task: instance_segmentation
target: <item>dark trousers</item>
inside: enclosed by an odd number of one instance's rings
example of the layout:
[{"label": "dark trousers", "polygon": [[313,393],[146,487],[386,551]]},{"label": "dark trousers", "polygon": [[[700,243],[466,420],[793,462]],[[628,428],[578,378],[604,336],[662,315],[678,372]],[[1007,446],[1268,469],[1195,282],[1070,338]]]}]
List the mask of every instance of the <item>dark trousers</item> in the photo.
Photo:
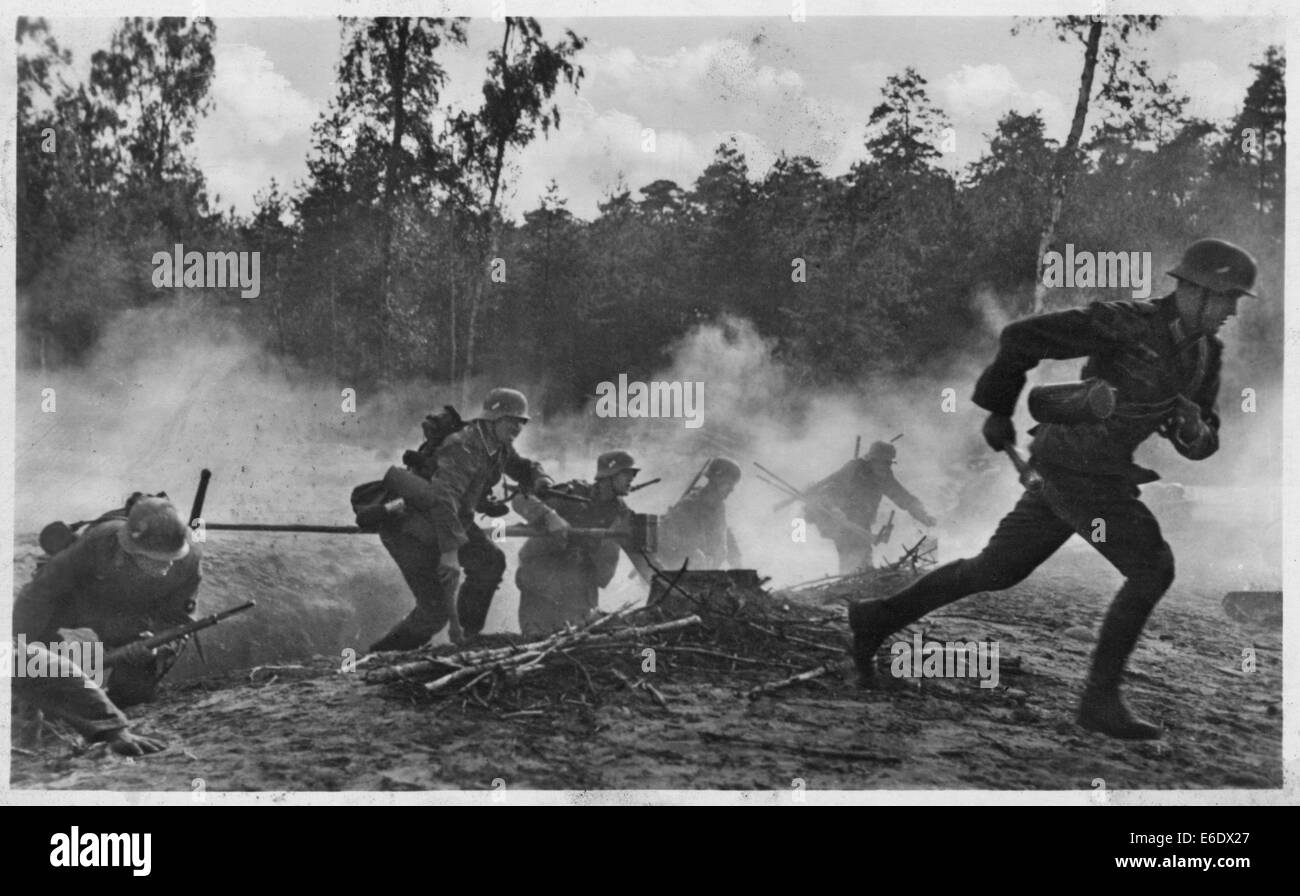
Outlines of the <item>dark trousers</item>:
[{"label": "dark trousers", "polygon": [[[396,562],[415,598],[416,608],[412,614],[423,628],[429,628],[431,637],[448,624],[445,597],[446,589],[456,587],[456,582],[445,580],[439,570],[439,551],[437,546],[403,532],[381,532],[381,541]],[[504,575],[506,563],[504,553],[492,543],[479,527],[471,525],[465,528],[470,541],[459,549],[458,556],[464,575],[464,582],[459,587],[458,610],[459,621],[466,635],[478,634],[484,626],[492,599]]]},{"label": "dark trousers", "polygon": [[1103,624],[1094,660],[1093,683],[1104,687],[1117,685],[1124,661],[1132,650],[1148,616],[1174,579],[1174,558],[1154,516],[1138,497],[1138,488],[1122,477],[1087,477],[1074,474],[1045,472],[1043,490],[1024,493],[1012,511],[1002,519],[987,545],[977,556],[943,565],[884,602],[888,623],[901,628],[931,611],[973,593],[1002,590],[1020,582],[1045,561],[1075,533],[1084,538],[1125,577]]},{"label": "dark trousers", "polygon": [[569,624],[581,624],[598,608],[599,590],[595,570],[562,555],[542,557],[521,563],[516,573],[516,583],[520,591],[519,620],[520,630],[526,636],[541,636],[560,629]]}]

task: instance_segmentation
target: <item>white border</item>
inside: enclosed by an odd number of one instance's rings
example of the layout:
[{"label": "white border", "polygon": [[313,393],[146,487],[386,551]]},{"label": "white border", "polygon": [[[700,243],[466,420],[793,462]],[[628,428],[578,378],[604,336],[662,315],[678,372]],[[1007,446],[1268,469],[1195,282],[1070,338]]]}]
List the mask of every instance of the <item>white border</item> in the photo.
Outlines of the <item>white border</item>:
[{"label": "white border", "polygon": [[[998,791],[936,790],[805,791],[797,804],[792,791],[508,791],[504,793],[443,791],[390,793],[358,791],[318,792],[206,793],[201,800],[186,792],[9,790],[10,753],[0,749],[0,804],[81,805],[368,805],[683,804],[809,805],[854,804],[915,805],[1263,805],[1296,803],[1300,755],[1299,704],[1300,662],[1284,662],[1283,788],[1279,790],[1109,790],[1103,795],[1088,791]],[[492,0],[440,3],[381,0],[323,3],[318,0],[283,0],[271,6],[256,0],[177,0],[136,4],[95,0],[46,0],[18,4],[4,0],[3,37],[6,63],[0,67],[0,119],[6,123],[3,138],[3,206],[0,210],[0,289],[3,296],[0,335],[0,542],[7,547],[0,561],[0,637],[10,638],[13,577],[15,358],[16,354],[14,220],[16,205],[14,20],[18,14],[51,18],[132,15],[204,15],[216,18],[266,18],[434,14],[488,17],[494,8]],[[1157,0],[1143,3],[994,0],[923,2],[916,0],[803,0],[806,16],[982,16],[1140,13],[1185,16],[1277,17],[1286,20],[1286,46],[1297,47],[1297,21],[1290,0],[1256,0],[1249,9],[1226,8],[1222,0]],[[540,17],[701,16],[790,17],[794,0],[545,0],[503,0],[506,14]],[[1295,595],[1300,573],[1300,415],[1285,414],[1283,441],[1283,593]],[[1287,292],[1283,401],[1300,374],[1300,308]],[[1286,239],[1286,283],[1296,282],[1296,228],[1288,228]],[[0,744],[9,743],[10,697],[8,686],[0,688]],[[1297,641],[1300,610],[1285,613],[1284,661]],[[1288,166],[1288,208],[1299,207],[1295,152]]]}]

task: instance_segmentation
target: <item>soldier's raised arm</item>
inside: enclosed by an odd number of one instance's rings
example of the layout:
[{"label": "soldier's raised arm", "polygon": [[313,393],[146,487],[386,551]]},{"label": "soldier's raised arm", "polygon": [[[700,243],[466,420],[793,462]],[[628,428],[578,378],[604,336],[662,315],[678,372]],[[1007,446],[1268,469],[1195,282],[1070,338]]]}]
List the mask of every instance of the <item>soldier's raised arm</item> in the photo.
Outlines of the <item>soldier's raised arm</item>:
[{"label": "soldier's raised arm", "polygon": [[1105,313],[1096,308],[1097,303],[1086,309],[1075,309],[1045,314],[1015,322],[1005,327],[1001,333],[998,353],[993,363],[981,374],[972,397],[975,404],[991,413],[1009,417],[1013,414],[1020,394],[1026,382],[1026,374],[1041,361],[1049,359],[1060,360],[1087,356],[1102,351],[1113,344],[1114,338],[1103,326],[1098,326],[1098,316]]}]

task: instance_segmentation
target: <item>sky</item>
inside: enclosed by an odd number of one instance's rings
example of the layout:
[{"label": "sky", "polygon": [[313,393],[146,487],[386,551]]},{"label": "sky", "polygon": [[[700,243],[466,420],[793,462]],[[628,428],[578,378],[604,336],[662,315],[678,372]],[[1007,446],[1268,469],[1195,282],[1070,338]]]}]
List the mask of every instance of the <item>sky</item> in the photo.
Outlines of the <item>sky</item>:
[{"label": "sky", "polygon": [[[534,207],[552,179],[577,216],[594,218],[598,202],[622,183],[633,191],[663,177],[687,187],[700,175],[720,143],[733,138],[747,157],[752,177],[761,177],[780,153],[812,155],[834,177],[863,157],[866,123],[887,77],[913,65],[928,82],[929,97],[951,118],[957,147],[941,161],[954,172],[980,156],[999,118],[1009,111],[1041,112],[1050,137],[1063,141],[1069,127],[1082,63],[1082,44],[1059,42],[1046,24],[1011,35],[1011,17],[809,17],[802,23],[783,17],[540,18],[545,36],[555,40],[570,28],[588,41],[577,60],[586,72],[578,91],[560,88],[561,129],[511,158],[512,189],[503,198],[512,217]],[[339,22],[332,18],[216,18],[214,109],[199,125],[192,153],[221,206],[247,214],[272,178],[289,187],[305,178],[311,126],[328,104],[341,45]],[[1156,75],[1171,75],[1191,99],[1189,112],[1218,122],[1234,116],[1268,44],[1283,41],[1283,24],[1274,19],[1169,17],[1144,44]],[[443,101],[458,109],[477,104],[490,48],[499,41],[502,25],[480,17],[469,24],[470,45],[448,52],[444,64],[450,75]],[[52,33],[74,55],[74,71],[84,78],[91,53],[108,45],[115,19],[49,18]],[[654,131],[654,150],[646,152],[645,130]]]}]

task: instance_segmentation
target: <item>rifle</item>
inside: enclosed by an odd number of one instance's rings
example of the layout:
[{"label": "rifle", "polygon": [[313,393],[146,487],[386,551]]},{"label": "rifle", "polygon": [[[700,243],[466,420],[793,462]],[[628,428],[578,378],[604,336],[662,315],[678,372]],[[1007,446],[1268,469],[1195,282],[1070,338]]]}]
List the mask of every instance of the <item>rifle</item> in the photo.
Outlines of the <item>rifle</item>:
[{"label": "rifle", "polygon": [[210,470],[206,469],[201,469],[200,480],[192,504],[190,514],[188,519],[188,523],[192,528],[195,521],[201,518],[204,504],[209,483],[212,475]]},{"label": "rifle", "polygon": [[149,637],[140,639],[129,644],[107,651],[104,656],[103,667],[108,668],[122,661],[127,652],[138,644],[150,650],[181,639],[193,633],[218,624],[225,619],[255,607],[255,602],[249,601],[236,607],[167,629]]},{"label": "rifle", "polygon": [[803,501],[811,508],[824,514],[836,528],[850,533],[863,541],[870,542],[872,538],[870,531],[850,521],[842,510],[825,500],[811,497],[805,492],[801,492],[770,470],[755,462],[755,466],[770,479],[763,479],[766,483],[786,492],[790,497],[774,507],[774,512],[795,501]]},{"label": "rifle", "polygon": [[887,543],[892,535],[894,527],[894,519],[895,511],[891,510],[887,521],[880,529],[875,537],[874,544],[878,545]]},{"label": "rifle", "polygon": [[679,503],[692,491],[711,463],[712,458],[704,463],[689,484],[679,500]]}]

